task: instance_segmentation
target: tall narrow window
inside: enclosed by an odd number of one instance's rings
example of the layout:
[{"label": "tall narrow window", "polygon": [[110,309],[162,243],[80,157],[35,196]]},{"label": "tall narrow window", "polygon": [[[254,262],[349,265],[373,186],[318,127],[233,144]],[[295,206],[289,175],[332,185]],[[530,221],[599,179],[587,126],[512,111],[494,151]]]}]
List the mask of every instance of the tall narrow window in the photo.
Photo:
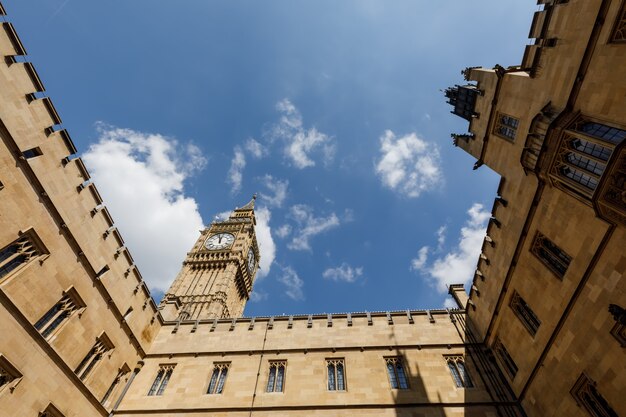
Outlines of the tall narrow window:
[{"label": "tall narrow window", "polygon": [[126,376],[130,374],[130,369],[125,363],[124,366],[118,370],[118,373],[106,392],[101,401],[101,404],[106,404],[107,402],[117,390],[121,382],[126,379]]},{"label": "tall narrow window", "polygon": [[502,343],[498,337],[494,343],[493,348],[495,355],[500,362],[503,366],[505,371],[511,379],[514,379],[516,374],[518,370],[517,366]]},{"label": "tall narrow window", "polygon": [[221,394],[223,391],[228,372],[230,366],[230,362],[225,363],[215,363],[212,375],[210,380],[208,389],[206,394]]},{"label": "tall narrow window", "polygon": [[156,376],[154,381],[147,395],[149,396],[162,395],[167,386],[173,372],[175,364],[169,364],[165,365],[160,365]]},{"label": "tall narrow window", "polygon": [[4,277],[41,254],[41,252],[35,244],[32,233],[24,233],[16,240],[7,246],[0,250],[0,280]]},{"label": "tall narrow window", "polygon": [[48,338],[50,336],[75,312],[85,307],[84,303],[80,298],[75,290],[72,288],[64,293],[62,298],[35,323],[34,327],[41,333],[44,338]]},{"label": "tall narrow window", "polygon": [[552,168],[553,177],[569,189],[586,198],[591,198],[600,181],[614,148],[626,138],[626,130],[621,129],[595,122],[579,117],[563,134]]},{"label": "tall narrow window", "polygon": [[329,391],[346,391],[345,374],[345,364],[344,359],[336,359],[327,359],[326,362],[327,366],[328,386]]},{"label": "tall narrow window", "polygon": [[4,389],[8,389],[12,390],[19,381],[22,375],[4,356],[0,354],[0,391],[1,393]]},{"label": "tall narrow window", "polygon": [[571,261],[571,257],[540,232],[537,232],[532,244],[531,251],[535,255],[555,274],[561,279],[564,275]]},{"label": "tall narrow window", "polygon": [[611,38],[611,42],[626,42],[626,2],[623,2],[621,9],[618,14],[613,31]]},{"label": "tall narrow window", "polygon": [[81,380],[84,380],[100,361],[105,353],[113,349],[113,346],[109,338],[104,333],[98,337],[96,342],[84,358],[76,369],[75,372]]},{"label": "tall narrow window", "polygon": [[516,136],[516,132],[519,124],[519,120],[510,116],[501,113],[497,113],[496,120],[494,126],[493,133],[499,136],[509,140],[514,140]]},{"label": "tall narrow window", "polygon": [[385,360],[389,379],[390,383],[392,389],[409,389],[408,382],[403,364],[402,357],[386,357]]},{"label": "tall narrow window", "polygon": [[531,309],[521,296],[516,292],[518,291],[513,291],[509,305],[519,319],[533,337],[535,335],[541,323],[537,316]]},{"label": "tall narrow window", "polygon": [[286,361],[269,361],[269,372],[268,381],[267,385],[266,392],[284,392],[284,385],[286,365]]},{"label": "tall narrow window", "polygon": [[589,414],[594,417],[618,417],[618,415],[604,398],[598,391],[596,387],[596,383],[590,379],[584,374],[581,375],[570,392],[578,404],[584,407]]},{"label": "tall narrow window", "polygon": [[471,388],[474,386],[467,372],[465,365],[463,356],[459,355],[444,356],[445,359],[454,381],[457,387]]}]

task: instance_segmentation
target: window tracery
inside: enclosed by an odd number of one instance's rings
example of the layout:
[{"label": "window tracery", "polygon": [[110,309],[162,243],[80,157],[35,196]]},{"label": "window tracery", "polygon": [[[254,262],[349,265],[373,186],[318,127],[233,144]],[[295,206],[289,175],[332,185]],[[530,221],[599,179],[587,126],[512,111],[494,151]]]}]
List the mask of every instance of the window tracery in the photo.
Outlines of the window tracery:
[{"label": "window tracery", "polygon": [[538,231],[533,241],[531,248],[531,252],[536,256],[555,274],[560,278],[564,276],[568,268],[571,261],[571,257],[544,235]]},{"label": "window tracery", "polygon": [[385,360],[389,379],[390,383],[392,389],[409,389],[408,381],[401,357],[386,357]]},{"label": "window tracery", "polygon": [[284,386],[286,366],[286,361],[269,361],[269,372],[268,381],[266,389],[266,392],[284,392]]},{"label": "window tracery", "polygon": [[326,360],[328,375],[328,391],[346,391],[345,374],[345,364],[344,359],[328,359]]},{"label": "window tracery", "polygon": [[176,364],[165,364],[159,366],[159,369],[151,387],[147,395],[150,396],[158,396],[162,395],[167,386],[172,374]]},{"label": "window tracery", "polygon": [[470,388],[474,387],[470,377],[465,366],[464,359],[462,355],[449,355],[444,357],[445,359],[454,381],[457,387],[462,388]]},{"label": "window tracery", "polygon": [[214,363],[214,369],[212,374],[207,392],[207,394],[221,394],[223,391],[226,379],[230,365],[230,362],[226,362],[222,363]]}]

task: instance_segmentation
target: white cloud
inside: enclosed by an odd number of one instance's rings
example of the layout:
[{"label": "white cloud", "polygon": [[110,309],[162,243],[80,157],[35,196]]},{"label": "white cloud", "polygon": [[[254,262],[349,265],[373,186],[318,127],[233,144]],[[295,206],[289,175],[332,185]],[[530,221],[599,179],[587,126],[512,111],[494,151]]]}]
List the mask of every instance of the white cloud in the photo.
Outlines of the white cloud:
[{"label": "white cloud", "polygon": [[299,278],[298,274],[291,267],[287,266],[288,267],[281,267],[281,273],[277,280],[286,286],[285,294],[293,300],[304,300],[304,294],[302,288],[304,284],[303,280]]},{"label": "white cloud", "polygon": [[387,130],[380,139],[380,147],[381,157],[376,166],[376,172],[380,177],[384,186],[410,197],[418,197],[422,192],[430,190],[442,183],[443,179],[440,164],[439,152],[437,146],[420,138],[414,133],[397,138],[393,131]]},{"label": "white cloud", "polygon": [[182,145],[174,139],[160,135],[119,128],[97,123],[98,141],[89,147],[83,158],[91,173],[144,278],[150,287],[159,290],[166,290],[175,278],[186,253],[199,236],[198,231],[204,227],[195,199],[185,195],[184,181],[206,165],[206,160],[198,148],[190,144]]},{"label": "white cloud", "polygon": [[312,208],[303,204],[299,204],[291,207],[288,216],[296,221],[297,227],[294,231],[294,235],[291,241],[287,246],[293,250],[311,250],[309,240],[314,236],[339,226],[340,222],[336,214],[332,213],[326,217],[314,217]]},{"label": "white cloud", "polygon": [[269,150],[260,143],[253,138],[249,138],[244,145],[245,150],[249,153],[254,157],[258,159],[265,157],[269,154]]},{"label": "white cloud", "polygon": [[260,193],[260,197],[262,198],[263,202],[269,206],[277,207],[281,207],[287,196],[288,180],[283,180],[275,179],[272,175],[267,174],[259,180],[271,193],[271,194]]},{"label": "white cloud", "polygon": [[286,158],[296,167],[300,169],[315,166],[316,162],[313,159],[313,154],[321,154],[322,159],[325,164],[329,163],[333,160],[336,148],[333,142],[333,138],[313,127],[308,129],[304,129],[302,116],[298,109],[286,98],[277,103],[276,108],[281,114],[279,122],[273,126],[269,136],[270,140],[274,141],[278,139],[284,142],[284,153]]},{"label": "white cloud", "polygon": [[437,250],[439,251],[443,250],[444,244],[445,246],[446,234],[447,227],[448,226],[444,225],[438,229],[436,233],[437,235]]},{"label": "white cloud", "polygon": [[355,282],[358,278],[362,276],[363,272],[363,267],[353,267],[344,262],[340,266],[333,268],[329,268],[324,271],[322,275],[325,279],[330,279],[334,281],[341,281],[351,283]]},{"label": "white cloud", "polygon": [[261,290],[253,289],[253,290],[250,294],[250,302],[260,302],[265,300],[268,299],[269,295],[267,292]]},{"label": "white cloud", "polygon": [[283,238],[287,237],[290,234],[292,230],[291,226],[289,224],[285,224],[276,229],[275,233],[278,237]]},{"label": "white cloud", "polygon": [[468,211],[469,218],[461,229],[458,244],[452,251],[443,256],[438,258],[429,265],[425,265],[426,259],[420,268],[413,268],[413,261],[419,266],[420,256],[416,259],[412,260],[412,269],[420,269],[422,273],[430,283],[434,285],[440,292],[445,292],[450,284],[462,283],[466,284],[472,280],[476,266],[481,250],[485,234],[487,223],[491,215],[481,204],[474,204]]},{"label": "white cloud", "polygon": [[428,256],[429,248],[428,246],[423,246],[418,252],[418,254],[417,258],[412,259],[411,262],[411,270],[422,270],[422,269],[425,265],[427,261]]},{"label": "white cloud", "polygon": [[271,266],[274,261],[276,254],[276,246],[273,240],[269,223],[271,217],[271,213],[269,209],[265,207],[260,207],[255,209],[255,214],[257,222],[255,230],[260,253],[260,258],[259,269],[257,273],[257,278],[263,278],[269,274]]},{"label": "white cloud", "polygon": [[449,297],[445,299],[443,305],[444,308],[450,308],[450,309],[459,307],[457,303],[452,297]]},{"label": "white cloud", "polygon": [[235,194],[238,193],[241,189],[243,178],[243,170],[246,165],[246,161],[245,156],[242,150],[238,145],[234,149],[234,154],[228,174],[227,181],[232,187],[231,193]]}]

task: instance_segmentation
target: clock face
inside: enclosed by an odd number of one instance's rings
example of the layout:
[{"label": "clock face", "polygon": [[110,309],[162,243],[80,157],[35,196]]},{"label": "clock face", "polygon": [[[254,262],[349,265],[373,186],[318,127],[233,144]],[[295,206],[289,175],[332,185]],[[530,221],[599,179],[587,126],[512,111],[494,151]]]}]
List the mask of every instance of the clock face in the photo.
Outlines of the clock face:
[{"label": "clock face", "polygon": [[250,274],[252,274],[254,270],[255,266],[255,262],[256,262],[254,253],[252,249],[249,249],[248,256],[248,267]]},{"label": "clock face", "polygon": [[231,246],[234,241],[234,236],[229,233],[219,233],[211,236],[207,239],[205,243],[205,247],[210,250],[218,250],[227,248]]}]

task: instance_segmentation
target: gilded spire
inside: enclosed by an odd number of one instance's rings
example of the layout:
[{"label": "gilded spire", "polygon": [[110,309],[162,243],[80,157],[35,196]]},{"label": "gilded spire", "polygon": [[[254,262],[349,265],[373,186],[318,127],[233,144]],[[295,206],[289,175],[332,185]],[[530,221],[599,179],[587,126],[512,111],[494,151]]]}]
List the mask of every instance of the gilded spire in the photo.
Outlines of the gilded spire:
[{"label": "gilded spire", "polygon": [[257,194],[255,193],[249,203],[240,208],[237,208],[236,211],[243,211],[254,210],[254,206],[256,198],[257,198]]}]

